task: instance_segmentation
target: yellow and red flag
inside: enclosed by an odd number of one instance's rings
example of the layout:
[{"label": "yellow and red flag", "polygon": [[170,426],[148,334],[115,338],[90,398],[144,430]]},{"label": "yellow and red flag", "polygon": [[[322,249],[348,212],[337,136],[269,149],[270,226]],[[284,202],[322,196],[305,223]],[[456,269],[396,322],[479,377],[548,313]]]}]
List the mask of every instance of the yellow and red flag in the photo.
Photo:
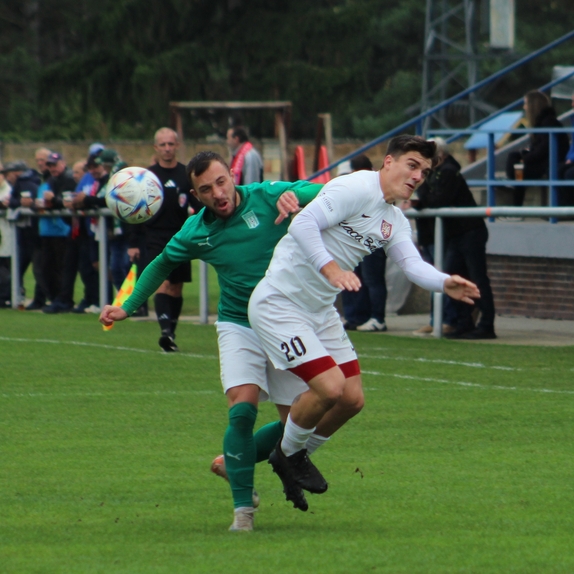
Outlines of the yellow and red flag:
[{"label": "yellow and red flag", "polygon": [[[114,306],[121,306],[127,299],[132,293],[135,287],[137,274],[137,265],[133,264],[131,267],[129,272],[117,293],[112,304]],[[108,326],[103,325],[104,331],[109,331],[113,327],[113,323],[112,325]]]}]

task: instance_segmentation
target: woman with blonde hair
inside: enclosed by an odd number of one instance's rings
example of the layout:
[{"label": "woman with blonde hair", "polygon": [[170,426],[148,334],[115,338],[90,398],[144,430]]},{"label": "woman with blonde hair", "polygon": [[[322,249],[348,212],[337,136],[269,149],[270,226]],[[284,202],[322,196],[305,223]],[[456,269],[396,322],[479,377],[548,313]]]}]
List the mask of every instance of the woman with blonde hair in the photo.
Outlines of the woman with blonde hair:
[{"label": "woman with blonde hair", "polygon": [[[530,136],[529,147],[521,150],[509,153],[506,164],[506,174],[509,179],[516,179],[514,164],[523,163],[523,179],[528,180],[542,179],[549,174],[549,133],[532,133]],[[531,90],[524,97],[524,109],[527,122],[529,127],[540,128],[559,128],[564,127],[557,117],[550,98],[542,92],[537,90]],[[569,146],[569,141],[566,133],[559,133],[557,137],[558,158],[557,163],[564,162]],[[523,206],[526,186],[514,187],[514,206]]]}]

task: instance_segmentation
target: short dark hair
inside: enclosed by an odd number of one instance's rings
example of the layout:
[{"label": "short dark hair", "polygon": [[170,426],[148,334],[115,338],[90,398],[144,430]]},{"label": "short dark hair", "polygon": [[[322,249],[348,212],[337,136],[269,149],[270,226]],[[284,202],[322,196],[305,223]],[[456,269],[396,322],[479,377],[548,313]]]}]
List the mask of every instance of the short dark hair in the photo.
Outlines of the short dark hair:
[{"label": "short dark hair", "polygon": [[430,159],[432,163],[432,167],[434,167],[438,161],[436,142],[426,140],[420,136],[415,136],[407,134],[402,134],[391,139],[388,145],[387,151],[386,153],[396,158],[411,151],[417,152],[425,158]]},{"label": "short dark hair", "polygon": [[212,162],[216,161],[220,163],[229,171],[229,166],[221,155],[212,151],[202,151],[198,153],[191,159],[186,167],[186,174],[189,181],[193,184],[191,177],[192,175],[199,176],[205,172],[208,169]]},{"label": "short dark hair", "polygon": [[356,156],[350,160],[350,166],[353,171],[368,170],[372,170],[373,166],[371,160],[365,154],[361,154]]},{"label": "short dark hair", "polygon": [[238,138],[240,143],[244,143],[248,141],[249,141],[249,139],[247,131],[244,127],[238,126],[239,127],[234,127],[232,132],[232,136]]}]

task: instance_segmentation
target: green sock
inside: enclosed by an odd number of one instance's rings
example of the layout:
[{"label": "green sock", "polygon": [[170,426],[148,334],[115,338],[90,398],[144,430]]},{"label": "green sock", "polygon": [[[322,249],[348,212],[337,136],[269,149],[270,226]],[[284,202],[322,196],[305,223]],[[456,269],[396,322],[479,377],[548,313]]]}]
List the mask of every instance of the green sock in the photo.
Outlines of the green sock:
[{"label": "green sock", "polygon": [[254,438],[256,447],[256,462],[260,462],[268,459],[270,454],[283,434],[284,424],[280,421],[276,421],[263,426],[254,434]]},{"label": "green sock", "polygon": [[229,425],[226,430],[223,443],[226,468],[231,488],[235,508],[252,506],[252,494],[254,482],[254,469],[257,451],[253,435],[253,430],[257,415],[257,408],[249,403],[240,403],[233,406],[229,411]]}]

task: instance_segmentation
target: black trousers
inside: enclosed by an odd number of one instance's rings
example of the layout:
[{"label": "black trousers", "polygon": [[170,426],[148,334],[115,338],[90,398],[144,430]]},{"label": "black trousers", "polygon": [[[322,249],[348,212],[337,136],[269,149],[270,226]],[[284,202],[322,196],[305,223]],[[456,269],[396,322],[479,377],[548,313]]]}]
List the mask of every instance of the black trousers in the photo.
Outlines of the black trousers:
[{"label": "black trousers", "polygon": [[[486,253],[486,245],[488,238],[488,230],[484,227],[480,227],[448,239],[445,257],[445,272],[449,274],[459,274],[469,279],[477,285],[481,295],[476,304],[481,312],[481,317],[477,327],[489,330],[494,328],[495,309],[493,295],[487,272]],[[464,328],[468,326],[473,306],[454,300],[457,310],[457,325]]]}]

